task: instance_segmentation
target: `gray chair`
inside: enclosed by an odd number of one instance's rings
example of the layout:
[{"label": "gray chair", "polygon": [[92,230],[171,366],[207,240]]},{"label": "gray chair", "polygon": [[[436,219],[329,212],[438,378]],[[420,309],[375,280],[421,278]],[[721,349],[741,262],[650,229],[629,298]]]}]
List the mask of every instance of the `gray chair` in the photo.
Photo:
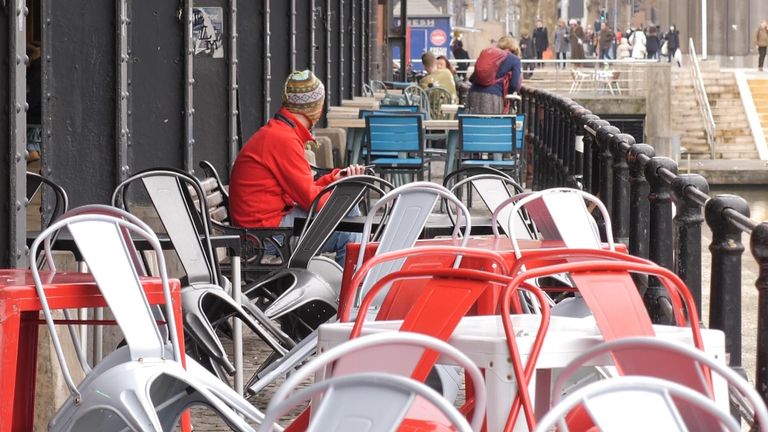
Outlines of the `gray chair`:
[{"label": "gray chair", "polygon": [[[413,247],[439,199],[443,199],[458,209],[460,216],[454,228],[453,237],[462,237],[462,246],[466,246],[471,230],[471,216],[466,206],[447,189],[442,186],[428,182],[416,182],[401,186],[388,193],[373,205],[363,227],[363,236],[355,269],[360,269],[363,263],[367,243],[370,241],[373,223],[375,219],[375,213],[386,206],[392,206],[381,234],[376,255],[397,250]],[[357,293],[355,302],[356,306],[374,284],[383,276],[401,268],[404,260],[395,260],[376,267],[367,274],[360,289]],[[374,313],[386,295],[386,290],[382,290],[376,301],[371,313]],[[463,234],[461,230],[461,224],[464,224]]]},{"label": "gray chair", "polygon": [[226,320],[231,317],[239,319],[280,355],[284,354],[294,345],[292,339],[286,335],[256,307],[244,300],[241,305],[236,304],[226,291],[227,281],[220,276],[210,240],[210,226],[205,200],[200,200],[202,209],[198,211],[189,192],[189,186],[200,197],[205,196],[197,179],[190,175],[176,170],[152,169],[138,173],[119,184],[113,194],[113,205],[136,211],[136,203],[131,202],[130,193],[134,184],[142,185],[151,203],[168,235],[186,275],[183,280],[182,297],[182,309],[185,329],[193,342],[188,348],[188,352],[194,353],[199,360],[213,369],[223,379],[235,370],[215,330],[218,325],[226,325]]},{"label": "gray chair", "polygon": [[[639,381],[632,381],[638,378],[645,379],[646,375],[655,381],[670,383],[675,387],[681,387],[674,401],[665,398],[669,409],[685,427],[678,430],[721,430],[720,425],[727,427],[731,424],[722,419],[733,420],[728,410],[713,404],[709,374],[721,377],[727,382],[729,389],[751,405],[752,418],[746,420],[751,424],[759,424],[762,431],[768,423],[768,410],[761,397],[749,383],[734,371],[696,348],[649,337],[635,337],[615,340],[598,345],[575,358],[560,373],[553,387],[553,412],[546,415],[554,422],[568,411],[567,407],[584,400],[585,397],[594,399],[593,394],[621,390],[622,385],[617,383],[626,382],[636,385]],[[608,357],[608,353],[613,359],[621,355],[624,372],[633,376],[629,378],[614,378],[594,384],[595,388],[582,392],[577,390],[558,403],[575,374],[584,366]],[[605,412],[597,402],[589,411],[594,420],[615,421],[614,415],[633,416],[629,413]],[[639,422],[645,417],[659,418],[662,414],[642,411],[642,416],[633,421]],[[691,391],[697,396],[684,402],[676,399]],[[710,405],[714,406],[714,411],[698,412],[696,408],[704,408]],[[626,364],[627,359],[634,360],[635,365]],[[541,430],[546,430],[544,425],[540,424]],[[654,390],[643,387],[643,391]],[[701,393],[701,389],[705,389],[708,393]],[[741,430],[738,424],[736,430]]]},{"label": "gray chair", "polygon": [[264,415],[189,357],[184,369],[177,332],[161,332],[145,296],[140,279],[132,237],[146,240],[157,255],[165,302],[165,320],[169,329],[176,329],[171,295],[159,240],[149,227],[130,215],[123,213],[121,218],[105,215],[119,210],[104,211],[94,208],[95,215],[75,210],[73,214],[65,214],[42,233],[30,247],[35,254],[43,243],[46,257],[51,259],[50,238],[59,230],[68,228],[125,338],[127,344],[111,353],[93,369],[86,372],[86,377],[79,385],[75,385],[57,333],[37,264],[32,262],[32,273],[52,342],[70,395],[49,424],[49,431],[107,430],[171,431],[184,411],[194,405],[210,406],[233,430],[248,431],[254,430],[240,415],[258,424]]},{"label": "gray chair", "polygon": [[[309,210],[307,220],[289,261],[287,269],[277,271],[255,285],[247,288],[246,295],[265,289],[275,292],[280,295],[266,307],[265,314],[270,318],[275,319],[287,314],[312,301],[321,301],[336,310],[343,270],[339,265],[326,257],[318,256],[318,252],[350,211],[368,197],[369,192],[375,192],[382,196],[394,186],[382,179],[371,176],[356,176],[338,180],[325,188],[316,196]],[[320,203],[327,195],[327,200],[321,211],[315,212]],[[277,290],[279,286],[288,286],[281,292]],[[323,322],[330,317],[325,315]]]},{"label": "gray chair", "polygon": [[[270,431],[275,420],[288,409],[320,392],[324,392],[322,399],[313,401],[310,431],[395,431],[417,395],[424,398],[440,410],[459,431],[480,431],[485,416],[486,396],[484,379],[476,365],[460,351],[445,342],[422,334],[405,332],[389,332],[360,337],[346,342],[323,353],[288,378],[284,384],[276,391],[268,406],[266,418],[261,427],[261,432]],[[407,378],[416,366],[423,353],[429,350],[436,352],[465,370],[475,389],[475,404],[470,424],[444,399],[426,386],[413,384]],[[318,381],[312,388],[297,391],[298,387],[306,378],[324,371],[328,380]],[[362,424],[369,425],[370,429],[363,429]]]}]

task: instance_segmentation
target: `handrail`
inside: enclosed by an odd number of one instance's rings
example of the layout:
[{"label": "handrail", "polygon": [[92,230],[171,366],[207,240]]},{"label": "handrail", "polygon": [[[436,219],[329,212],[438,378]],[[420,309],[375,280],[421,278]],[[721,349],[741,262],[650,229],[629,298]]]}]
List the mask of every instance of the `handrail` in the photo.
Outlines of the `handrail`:
[{"label": "handrail", "polygon": [[696,53],[694,43],[692,38],[689,39],[691,59],[691,66],[690,70],[697,99],[701,114],[704,120],[707,139],[711,152],[711,159],[715,159],[716,149],[716,126],[705,88],[701,72],[699,59]]}]

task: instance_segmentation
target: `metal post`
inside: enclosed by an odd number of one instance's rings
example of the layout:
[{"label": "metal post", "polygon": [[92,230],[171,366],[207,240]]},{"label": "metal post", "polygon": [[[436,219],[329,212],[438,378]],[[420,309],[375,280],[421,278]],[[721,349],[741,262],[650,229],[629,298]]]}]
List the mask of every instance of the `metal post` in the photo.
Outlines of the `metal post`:
[{"label": "metal post", "polygon": [[627,158],[630,169],[630,217],[629,250],[630,254],[644,258],[649,258],[649,236],[650,214],[650,204],[647,198],[650,192],[650,187],[645,177],[645,160],[650,160],[655,154],[654,148],[650,145],[640,143],[630,147]]},{"label": "metal post", "polygon": [[339,26],[337,30],[339,33],[339,81],[338,79],[339,87],[339,100],[341,101],[345,96],[345,84],[344,80],[345,76],[344,70],[345,66],[345,57],[344,53],[345,49],[344,20],[344,0],[338,0],[338,9],[339,19],[338,24]]},{"label": "metal post", "polygon": [[701,0],[702,8],[701,24],[702,28],[702,59],[705,60],[707,59],[708,46],[708,42],[707,40],[708,36],[707,25],[707,17],[708,13],[707,8],[707,0]]},{"label": "metal post", "polygon": [[315,0],[310,0],[310,12],[309,16],[310,34],[310,70],[315,71],[316,61],[316,56],[315,52],[316,48],[316,34],[315,36],[316,28],[316,15],[317,13],[315,4]]},{"label": "metal post", "polygon": [[128,32],[127,27],[130,22],[127,13],[127,0],[118,0],[116,7],[118,28],[117,45],[117,62],[116,91],[117,95],[116,136],[116,163],[117,181],[119,182],[126,179],[130,171],[128,157],[129,135],[130,134],[128,122],[128,103],[129,93],[128,88],[129,80],[128,73],[129,49]]},{"label": "metal post", "polygon": [[333,88],[332,79],[333,75],[332,70],[332,58],[331,54],[332,50],[332,8],[331,6],[332,0],[326,0],[326,14],[325,18],[326,40],[326,80],[325,84],[326,94],[326,106],[331,106],[332,86]]},{"label": "metal post", "polygon": [[[229,153],[228,168],[232,167],[239,151],[239,140],[237,124],[238,113],[237,102],[238,83],[237,78],[238,55],[237,54],[237,41],[238,37],[236,24],[237,22],[237,0],[229,0],[230,20],[229,67],[229,110],[228,114],[229,118],[228,127]],[[234,321],[240,323],[239,319]]]},{"label": "metal post", "polygon": [[677,210],[674,220],[676,227],[675,264],[675,271],[687,285],[694,298],[697,310],[702,311],[701,300],[702,296],[701,281],[701,225],[704,220],[701,204],[686,196],[686,192],[691,188],[696,188],[704,194],[709,194],[709,186],[705,178],[696,174],[684,174],[675,178],[672,183],[673,197]]},{"label": "metal post", "polygon": [[618,134],[611,139],[609,144],[613,157],[613,191],[612,220],[613,234],[616,241],[626,244],[629,244],[630,226],[630,199],[629,166],[627,162],[627,152],[631,146],[635,144],[635,140],[631,135],[625,134]]},{"label": "metal post", "polygon": [[271,93],[270,89],[271,79],[271,51],[270,47],[271,43],[270,20],[270,0],[264,0],[263,31],[264,38],[263,43],[264,60],[263,81],[264,102],[263,115],[263,122],[266,124],[269,120],[271,116]]},{"label": "metal post", "polygon": [[358,65],[356,53],[357,47],[357,27],[356,6],[358,2],[352,1],[351,6],[351,46],[352,44],[351,51],[351,94],[354,98],[358,93],[357,78],[357,71]]},{"label": "metal post", "polygon": [[192,0],[185,0],[184,7],[184,12],[186,16],[185,22],[186,24],[185,28],[186,52],[184,63],[186,83],[184,91],[185,107],[185,144],[183,152],[183,170],[190,172],[194,171],[193,155],[194,147],[194,130],[193,126],[194,108],[194,50],[192,30],[193,23]]},{"label": "metal post", "polygon": [[744,247],[741,240],[742,231],[729,220],[726,215],[726,210],[732,210],[749,217],[749,205],[743,198],[733,195],[718,195],[708,201],[705,207],[705,215],[706,221],[712,232],[712,242],[709,247],[711,254],[711,273],[709,327],[724,331],[726,338],[726,352],[729,357],[728,364],[732,367],[741,367],[741,283],[742,261],[741,257]]},{"label": "metal post", "polygon": [[291,0],[290,5],[290,18],[289,22],[290,30],[290,67],[291,71],[296,71],[296,58],[297,50],[296,35],[297,31],[296,24],[296,0]]},{"label": "metal post", "polygon": [[751,252],[758,264],[758,277],[755,284],[758,291],[758,309],[757,350],[756,373],[755,381],[757,390],[761,395],[764,401],[768,401],[768,222],[763,222],[756,227],[751,234],[750,243]]},{"label": "metal post", "polygon": [[26,16],[28,12],[24,1],[18,0],[15,6],[7,5],[8,14],[7,18],[9,25],[9,60],[7,64],[9,68],[9,102],[8,106],[9,120],[9,144],[10,153],[8,170],[10,195],[8,201],[11,207],[8,211],[10,218],[8,226],[10,243],[8,247],[10,254],[9,260],[11,265],[16,268],[24,268],[28,266],[26,239],[27,226],[26,222],[26,134],[27,120],[26,113],[28,106],[26,99],[26,69],[29,59],[26,55]]},{"label": "metal post", "polygon": [[[665,157],[653,157],[645,167],[645,175],[650,185],[651,193],[647,196],[650,203],[650,240],[649,245],[650,259],[659,265],[671,270],[674,269],[672,240],[673,236],[672,219],[671,185],[661,175],[660,170],[664,168],[675,174],[677,173],[677,165],[673,160]],[[657,278],[650,278],[648,287],[644,295],[644,301],[653,322],[661,324],[670,324],[674,322],[672,314],[672,305],[667,291]]]}]

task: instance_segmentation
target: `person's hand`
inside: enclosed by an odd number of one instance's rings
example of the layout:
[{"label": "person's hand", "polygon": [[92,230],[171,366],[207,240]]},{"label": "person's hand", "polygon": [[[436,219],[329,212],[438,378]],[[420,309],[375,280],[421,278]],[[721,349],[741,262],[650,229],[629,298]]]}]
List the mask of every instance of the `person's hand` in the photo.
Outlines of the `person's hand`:
[{"label": "person's hand", "polygon": [[361,175],[365,174],[366,167],[362,165],[351,165],[341,170],[335,175],[334,180],[335,181],[345,177]]}]

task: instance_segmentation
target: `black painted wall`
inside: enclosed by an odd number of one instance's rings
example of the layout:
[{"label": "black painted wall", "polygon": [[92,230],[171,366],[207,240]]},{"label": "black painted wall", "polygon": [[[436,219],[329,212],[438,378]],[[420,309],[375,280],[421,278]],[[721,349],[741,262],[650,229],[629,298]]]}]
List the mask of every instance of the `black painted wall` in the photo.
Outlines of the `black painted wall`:
[{"label": "black painted wall", "polygon": [[[183,168],[186,143],[184,134],[187,116],[185,96],[186,23],[182,13],[186,1],[138,2],[126,0],[128,16],[128,138],[126,147],[120,147],[118,128],[118,1],[88,0],[42,0],[43,44],[43,173],[64,187],[69,194],[72,206],[94,203],[108,203],[112,192],[120,177],[116,167],[119,150],[125,151],[130,173],[152,167]],[[238,0],[237,7],[238,136],[242,145],[279,107],[283,81],[291,69],[292,2],[295,6],[295,69],[310,68],[312,49],[315,56],[315,71],[331,92],[330,104],[339,104],[342,98],[360,94],[362,75],[367,66],[352,64],[352,10],[356,11],[356,44],[363,46],[363,27],[370,19],[361,19],[362,12],[370,13],[369,0]],[[224,58],[194,57],[193,126],[192,169],[203,159],[212,161],[224,178],[228,178],[229,143],[228,139],[229,87],[230,0],[208,0],[193,5],[222,7],[224,19]],[[0,111],[0,198],[0,265],[10,266],[9,237],[17,230],[10,220],[15,204],[10,201],[10,185],[14,168],[11,162],[12,151],[9,134],[9,45],[8,12],[14,3],[7,2],[0,13],[0,99],[4,102]],[[265,48],[264,19],[269,8],[270,44]],[[315,45],[311,46],[312,18],[315,24]],[[357,67],[355,85],[351,83],[353,67]],[[361,63],[362,48],[358,48],[356,63]],[[269,52],[271,69],[264,70]],[[340,46],[343,36],[345,45],[343,57]],[[325,44],[330,33],[332,46]]]}]

